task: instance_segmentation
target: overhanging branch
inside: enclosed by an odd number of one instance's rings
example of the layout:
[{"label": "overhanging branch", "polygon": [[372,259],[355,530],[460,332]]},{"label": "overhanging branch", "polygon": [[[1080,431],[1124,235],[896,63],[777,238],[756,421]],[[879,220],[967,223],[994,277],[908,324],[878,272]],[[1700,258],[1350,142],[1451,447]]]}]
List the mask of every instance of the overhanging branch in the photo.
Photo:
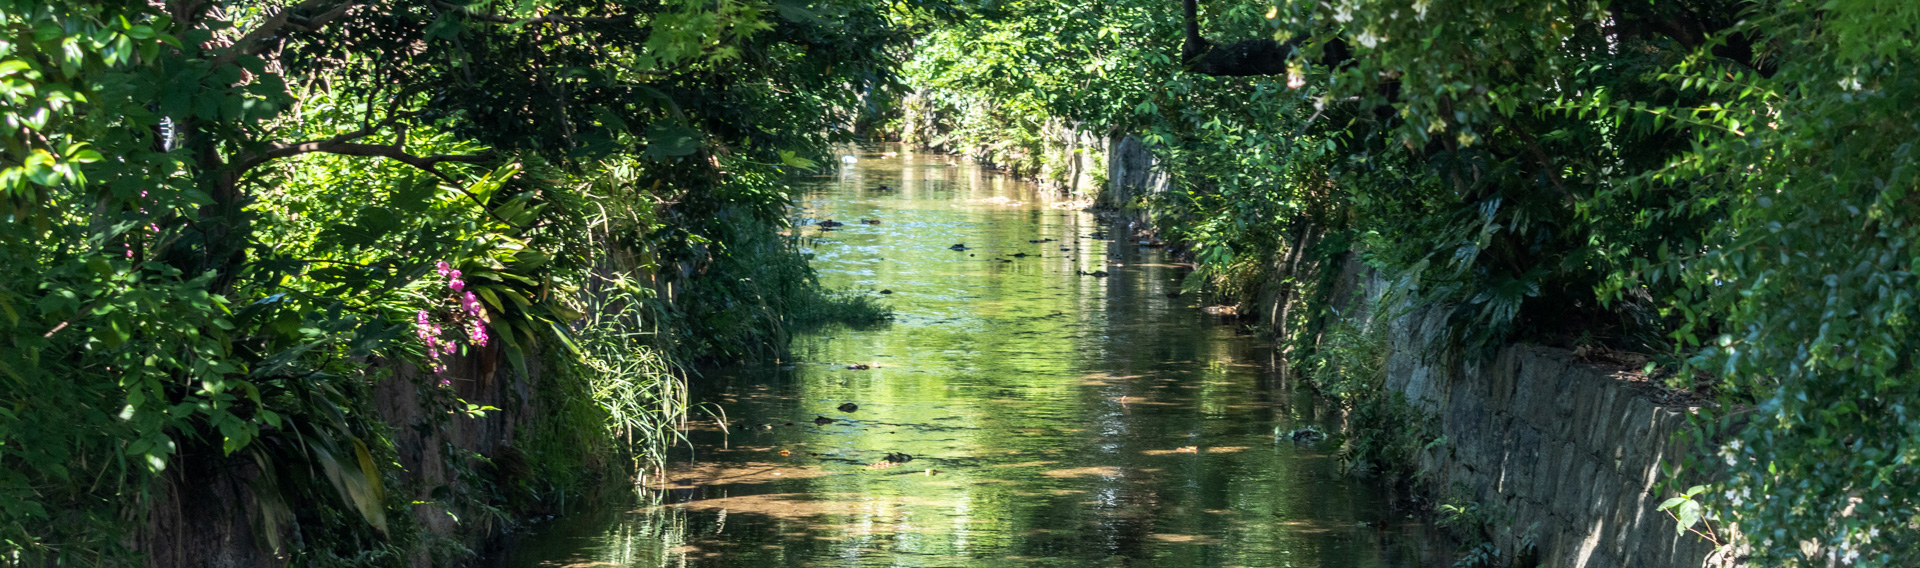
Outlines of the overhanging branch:
[{"label": "overhanging branch", "polygon": [[[1263,76],[1288,74],[1288,62],[1298,53],[1305,36],[1298,36],[1285,42],[1270,40],[1245,40],[1218,47],[1199,34],[1197,0],[1182,0],[1185,23],[1185,36],[1182,48],[1183,61],[1191,72],[1214,76]],[[1332,67],[1341,65],[1352,59],[1344,43],[1337,39],[1325,43],[1318,63]]]},{"label": "overhanging branch", "polygon": [[241,173],[270,161],[310,153],[324,153],[355,156],[388,158],[430,173],[454,185],[459,185],[457,181],[435,168],[438,164],[447,162],[462,163],[483,163],[496,158],[495,153],[416,155],[407,153],[397,144],[390,145],[357,143],[352,141],[369,136],[378,126],[374,126],[339,135],[328,139],[270,146],[266,152],[243,159],[235,172]]},{"label": "overhanging branch", "polygon": [[517,18],[484,13],[473,10],[467,7],[446,2],[435,2],[439,7],[450,10],[465,17],[486,22],[508,24],[585,23],[614,24],[634,22],[632,17],[605,17],[550,15],[530,18]]},{"label": "overhanging branch", "polygon": [[[307,33],[323,27],[359,4],[357,0],[308,0],[281,10],[270,16],[258,26],[248,32],[211,60],[212,66],[216,68],[232,62],[242,55],[256,55],[265,50],[283,36],[282,28],[290,28]],[[298,17],[302,12],[319,12],[311,17]]]}]

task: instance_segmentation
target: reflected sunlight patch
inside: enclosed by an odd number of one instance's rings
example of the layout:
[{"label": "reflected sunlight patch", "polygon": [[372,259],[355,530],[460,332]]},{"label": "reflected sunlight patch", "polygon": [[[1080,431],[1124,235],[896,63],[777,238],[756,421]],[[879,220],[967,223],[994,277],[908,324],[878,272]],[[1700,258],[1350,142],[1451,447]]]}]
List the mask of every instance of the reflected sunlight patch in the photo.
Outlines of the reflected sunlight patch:
[{"label": "reflected sunlight patch", "polygon": [[802,465],[787,463],[755,462],[733,463],[704,462],[695,464],[678,464],[669,469],[666,475],[650,480],[648,484],[652,489],[688,489],[706,486],[729,484],[753,484],[819,477],[833,474],[817,464]]},{"label": "reflected sunlight patch", "polygon": [[1040,461],[1033,461],[1005,464],[995,464],[984,466],[988,468],[1016,468],[1049,466],[1057,463],[1057,461],[1049,460],[1042,460]]},{"label": "reflected sunlight patch", "polygon": [[1042,472],[1042,475],[1058,478],[1091,477],[1095,476],[1111,478],[1120,478],[1124,472],[1123,468],[1112,466],[1094,466],[1077,468],[1059,469]]},{"label": "reflected sunlight patch", "polygon": [[1081,386],[1103,386],[1127,382],[1138,379],[1145,378],[1145,375],[1118,375],[1110,373],[1095,373],[1082,376],[1079,382]]},{"label": "reflected sunlight patch", "polygon": [[1202,535],[1157,533],[1148,536],[1147,538],[1158,542],[1174,544],[1213,545],[1221,542],[1217,537]]},{"label": "reflected sunlight patch", "polygon": [[1241,452],[1247,450],[1249,446],[1230,446],[1208,447],[1185,446],[1167,450],[1143,450],[1142,454],[1153,456],[1161,456],[1181,454],[1220,454]]},{"label": "reflected sunlight patch", "polygon": [[1009,207],[1018,207],[1026,204],[1026,202],[1016,200],[1003,196],[997,196],[995,197],[979,199],[969,199],[968,202],[995,205]]}]

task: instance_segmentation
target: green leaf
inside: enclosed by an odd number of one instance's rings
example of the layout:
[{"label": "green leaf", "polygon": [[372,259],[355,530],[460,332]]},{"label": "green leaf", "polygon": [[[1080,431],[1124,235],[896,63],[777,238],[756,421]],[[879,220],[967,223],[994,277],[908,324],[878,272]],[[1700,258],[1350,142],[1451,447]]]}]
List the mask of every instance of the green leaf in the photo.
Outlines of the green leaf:
[{"label": "green leaf", "polygon": [[424,30],[423,35],[430,39],[456,39],[464,28],[462,24],[452,11],[444,13]]},{"label": "green leaf", "polygon": [[[503,305],[494,291],[495,286],[472,286],[471,288],[486,304],[494,309],[496,313],[504,313],[504,309]],[[505,293],[511,294],[510,291]]]},{"label": "green leaf", "polygon": [[694,154],[699,148],[701,133],[677,123],[655,123],[649,127],[646,135],[647,147],[644,154],[657,160]]}]

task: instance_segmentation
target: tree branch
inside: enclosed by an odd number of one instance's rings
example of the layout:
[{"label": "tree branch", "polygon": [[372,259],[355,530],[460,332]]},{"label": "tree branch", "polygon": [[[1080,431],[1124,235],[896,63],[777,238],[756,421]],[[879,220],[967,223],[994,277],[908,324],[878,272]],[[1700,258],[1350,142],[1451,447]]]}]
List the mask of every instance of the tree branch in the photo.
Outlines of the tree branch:
[{"label": "tree branch", "polygon": [[[287,27],[291,19],[297,12],[320,8],[338,0],[306,0],[299,4],[283,9],[269,17],[257,27],[245,34],[225,50],[215,56],[211,61],[214,68],[231,63],[242,55],[254,55],[272,44],[272,40],[281,36],[280,32],[283,27]],[[303,31],[311,31],[319,28],[342,15],[349,9],[358,4],[358,0],[346,0],[334,5],[312,18],[306,18],[293,26]]]},{"label": "tree branch", "polygon": [[326,140],[276,146],[260,157],[249,160],[247,167],[275,159],[316,152],[340,155],[388,158],[408,165],[433,175],[474,202],[490,217],[510,227],[523,230],[530,228],[517,225],[499,216],[480,198],[466,189],[462,183],[438,169],[436,165],[446,162],[474,164],[483,163],[497,158],[497,154],[491,151],[475,154],[442,154],[421,156],[407,153],[398,145],[363,144],[346,141],[367,135],[363,129]]},{"label": "tree branch", "polygon": [[515,24],[576,23],[596,23],[609,24],[632,23],[633,17],[589,17],[550,15],[531,18],[517,18],[477,12],[467,7],[446,2],[434,2],[439,6],[469,18],[490,23]]},{"label": "tree branch", "polygon": [[[1197,0],[1182,0],[1185,23],[1185,36],[1182,48],[1182,59],[1190,72],[1214,76],[1254,76],[1283,75],[1288,73],[1288,62],[1301,49],[1301,44],[1308,36],[1300,35],[1284,42],[1269,40],[1248,40],[1217,47],[1199,34]],[[1344,41],[1335,39],[1324,44],[1319,63],[1331,67],[1337,67],[1352,59]]]},{"label": "tree branch", "polygon": [[371,126],[325,139],[271,146],[265,153],[244,157],[235,173],[240,173],[269,161],[309,153],[324,153],[368,157],[380,157],[392,159],[432,174],[451,184],[460,185],[453,178],[438,170],[435,166],[443,162],[466,163],[484,163],[495,158],[496,154],[490,151],[477,154],[442,154],[421,156],[407,153],[398,144],[390,145],[357,143],[353,141],[370,135],[387,122],[380,125]]},{"label": "tree branch", "polygon": [[282,148],[290,155],[314,152],[319,152],[342,155],[389,158],[428,172],[450,182],[457,183],[453,179],[438,171],[434,166],[443,162],[468,163],[483,163],[497,157],[491,151],[478,154],[446,154],[419,156],[406,153],[397,145],[385,145],[344,142],[333,143],[325,142],[312,142]]},{"label": "tree branch", "polygon": [[1770,77],[1777,71],[1777,62],[1765,57],[1757,43],[1759,39],[1753,32],[1726,33],[1736,27],[1740,19],[1737,14],[1702,14],[1681,4],[1623,2],[1614,4],[1611,8],[1614,24],[1606,31],[1617,40],[1650,36],[1666,37],[1689,51],[1711,45],[1711,52],[1714,56],[1733,61],[1755,70],[1763,76]]}]

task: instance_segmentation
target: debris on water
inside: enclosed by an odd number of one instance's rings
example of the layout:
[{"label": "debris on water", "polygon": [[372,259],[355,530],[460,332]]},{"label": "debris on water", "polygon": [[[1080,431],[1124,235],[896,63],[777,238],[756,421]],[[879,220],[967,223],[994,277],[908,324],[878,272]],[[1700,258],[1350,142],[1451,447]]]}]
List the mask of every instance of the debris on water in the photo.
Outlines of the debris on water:
[{"label": "debris on water", "polygon": [[1047,238],[1032,240],[1027,241],[1030,243],[1043,243],[1052,242],[1056,239]]},{"label": "debris on water", "polygon": [[869,364],[859,363],[854,364],[850,364],[845,367],[849,370],[868,370],[872,368]]},{"label": "debris on water", "polygon": [[775,427],[771,424],[767,423],[762,423],[754,426],[754,428],[761,430],[771,430]]},{"label": "debris on water", "polygon": [[792,422],[787,422],[783,425],[788,426],[794,426],[794,423]]},{"label": "debris on water", "polygon": [[895,189],[890,186],[886,185],[880,185],[875,188],[875,191],[891,191]]},{"label": "debris on water", "polygon": [[1096,277],[1097,278],[1110,276],[1108,272],[1100,270],[1090,272],[1084,271],[1075,271],[1080,275]]},{"label": "debris on water", "polygon": [[822,416],[818,416],[813,421],[818,425],[822,425],[822,426],[836,422],[834,419]]},{"label": "debris on water", "polygon": [[1036,254],[1030,255],[1024,252],[1019,252],[1009,255],[1018,258],[1024,258],[1030,256],[1040,256]]},{"label": "debris on water", "polygon": [[1284,434],[1284,437],[1296,443],[1308,443],[1317,442],[1325,439],[1328,436],[1317,427],[1311,426],[1295,429]]},{"label": "debris on water", "polygon": [[851,154],[840,156],[841,163],[849,165],[857,163],[857,158]]},{"label": "debris on water", "polygon": [[823,228],[831,228],[843,226],[845,224],[831,219],[827,219],[819,222],[817,225]]},{"label": "debris on water", "polygon": [[908,462],[914,459],[911,455],[903,453],[888,453],[883,459],[884,461],[899,464]]},{"label": "debris on water", "polygon": [[893,291],[889,289],[884,289],[877,292],[880,294],[885,295],[889,295],[893,293]]},{"label": "debris on water", "polygon": [[847,402],[837,407],[840,411],[848,413],[854,412],[858,409],[858,405],[851,402]]},{"label": "debris on water", "polygon": [[780,456],[790,456],[791,454],[790,450],[783,449],[778,452]]},{"label": "debris on water", "polygon": [[881,224],[881,221],[877,219],[860,219],[859,222],[863,224],[870,225],[877,225]]},{"label": "debris on water", "polygon": [[961,251],[968,250],[968,247],[963,243],[958,243],[949,247],[950,250]]}]

